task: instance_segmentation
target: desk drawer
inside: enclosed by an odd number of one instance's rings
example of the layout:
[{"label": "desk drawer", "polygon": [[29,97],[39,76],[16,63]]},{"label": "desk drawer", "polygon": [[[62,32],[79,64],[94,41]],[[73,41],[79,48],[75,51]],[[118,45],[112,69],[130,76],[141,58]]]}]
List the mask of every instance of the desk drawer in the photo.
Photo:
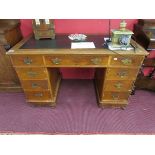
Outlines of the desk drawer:
[{"label": "desk drawer", "polygon": [[129,96],[129,92],[112,92],[106,91],[108,92],[104,92],[103,95],[103,100],[127,100]]},{"label": "desk drawer", "polygon": [[43,61],[43,57],[42,56],[34,55],[13,55],[15,56],[11,56],[12,62],[14,66],[39,66],[44,65]]},{"label": "desk drawer", "polygon": [[63,56],[57,55],[53,56],[45,56],[45,62],[47,66],[104,66],[108,64],[108,56],[92,56],[90,55],[86,56],[80,55],[82,56],[78,55],[65,55]]},{"label": "desk drawer", "polygon": [[46,80],[22,80],[21,83],[24,90],[33,90],[37,91],[35,90],[39,91],[44,90],[48,90],[49,89],[48,85],[48,81]]},{"label": "desk drawer", "polygon": [[51,100],[51,95],[50,91],[25,91],[25,93],[27,100],[32,101],[44,101]]},{"label": "desk drawer", "polygon": [[143,56],[129,56],[123,55],[125,56],[112,56],[111,58],[110,65],[113,66],[140,66],[144,58]]},{"label": "desk drawer", "polygon": [[104,90],[107,91],[130,91],[132,88],[133,81],[129,81],[117,80],[107,80],[106,79],[105,84]]},{"label": "desk drawer", "polygon": [[29,80],[38,79],[47,79],[48,77],[47,72],[45,68],[16,68],[16,72],[17,72],[20,79],[21,80],[28,80],[31,79]]},{"label": "desk drawer", "polygon": [[107,71],[106,78],[109,80],[130,80],[128,79],[132,80],[135,80],[138,72],[139,70],[139,68],[133,69],[119,68],[108,68]]}]

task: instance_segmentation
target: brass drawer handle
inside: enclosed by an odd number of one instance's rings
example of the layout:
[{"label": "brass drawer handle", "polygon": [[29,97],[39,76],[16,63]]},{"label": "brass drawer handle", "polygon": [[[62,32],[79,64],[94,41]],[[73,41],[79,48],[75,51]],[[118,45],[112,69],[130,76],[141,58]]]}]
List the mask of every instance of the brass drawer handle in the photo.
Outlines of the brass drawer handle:
[{"label": "brass drawer handle", "polygon": [[38,86],[38,84],[36,83],[32,83],[31,87],[32,85],[32,88],[37,88]]},{"label": "brass drawer handle", "polygon": [[93,64],[97,65],[101,63],[102,59],[100,58],[92,58],[91,61]]},{"label": "brass drawer handle", "polygon": [[112,97],[114,100],[118,100],[119,99],[119,95],[115,93],[112,93]]},{"label": "brass drawer handle", "polygon": [[34,77],[38,75],[37,74],[39,73],[30,71],[28,73],[27,71],[27,75],[30,77]]},{"label": "brass drawer handle", "polygon": [[122,58],[121,61],[124,65],[131,65],[132,63],[132,59],[128,58]]},{"label": "brass drawer handle", "polygon": [[41,93],[37,93],[33,95],[37,97],[42,97],[44,95]]},{"label": "brass drawer handle", "polygon": [[26,59],[25,57],[23,61],[25,62],[23,63],[29,65],[32,64],[32,59],[29,58],[29,57],[26,57]]},{"label": "brass drawer handle", "polygon": [[119,82],[113,85],[118,89],[122,88],[123,84]]},{"label": "brass drawer handle", "polygon": [[128,73],[127,71],[120,71],[116,73],[118,74],[117,75],[122,78],[127,77]]},{"label": "brass drawer handle", "polygon": [[60,64],[61,60],[62,59],[56,58],[55,58],[51,60],[53,64],[58,65]]}]

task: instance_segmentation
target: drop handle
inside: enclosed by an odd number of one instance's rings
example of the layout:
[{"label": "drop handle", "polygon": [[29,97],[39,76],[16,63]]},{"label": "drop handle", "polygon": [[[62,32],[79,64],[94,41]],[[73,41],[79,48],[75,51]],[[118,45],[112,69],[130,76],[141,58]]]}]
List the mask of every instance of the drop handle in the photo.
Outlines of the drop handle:
[{"label": "drop handle", "polygon": [[51,59],[52,63],[56,65],[59,65],[61,61],[61,59],[57,58],[53,58],[55,59]]},{"label": "drop handle", "polygon": [[32,59],[29,58],[29,57],[26,57],[26,59],[25,57],[23,61],[25,62],[23,63],[29,65],[32,64]]},{"label": "drop handle", "polygon": [[117,75],[122,78],[127,77],[128,74],[127,71],[120,71],[116,73],[118,74]]},{"label": "drop handle", "polygon": [[114,84],[114,85],[117,89],[121,89],[123,85],[123,84],[119,82],[119,83]]},{"label": "drop handle", "polygon": [[29,71],[28,70],[27,74],[29,77],[33,77],[37,76],[38,73],[37,72]]},{"label": "drop handle", "polygon": [[32,85],[32,88],[37,88],[38,86],[38,84],[36,83],[32,83],[31,87]]},{"label": "drop handle", "polygon": [[119,99],[119,95],[115,93],[112,93],[112,98],[115,100]]},{"label": "drop handle", "polygon": [[100,58],[92,58],[91,61],[93,64],[97,65],[101,63],[102,59]]},{"label": "drop handle", "polygon": [[124,65],[131,65],[132,63],[132,59],[128,58],[122,58],[121,61]]},{"label": "drop handle", "polygon": [[33,95],[37,97],[42,97],[44,95],[41,93],[37,93]]}]

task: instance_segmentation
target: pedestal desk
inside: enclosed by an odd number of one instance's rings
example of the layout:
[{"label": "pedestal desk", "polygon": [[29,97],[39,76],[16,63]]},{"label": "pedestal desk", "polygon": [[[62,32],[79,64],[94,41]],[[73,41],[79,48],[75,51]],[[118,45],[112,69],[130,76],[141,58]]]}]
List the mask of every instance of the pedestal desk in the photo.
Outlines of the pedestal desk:
[{"label": "pedestal desk", "polygon": [[88,42],[94,42],[96,49],[71,49],[71,42],[67,35],[57,35],[55,40],[48,39],[42,40],[35,40],[32,34],[30,36],[24,39],[20,42],[13,48],[7,53],[10,57],[13,65],[17,73],[19,78],[26,97],[27,102],[31,102],[36,105],[45,105],[56,106],[56,100],[60,83],[61,77],[59,70],[62,67],[66,67],[95,68],[95,74],[94,78],[98,102],[100,106],[110,106],[125,107],[128,102],[128,98],[131,92],[138,73],[144,59],[145,55],[149,54],[140,46],[138,44],[136,50],[128,51],[111,51],[107,49],[103,48],[104,38],[100,35],[96,35],[88,36],[87,39]]}]

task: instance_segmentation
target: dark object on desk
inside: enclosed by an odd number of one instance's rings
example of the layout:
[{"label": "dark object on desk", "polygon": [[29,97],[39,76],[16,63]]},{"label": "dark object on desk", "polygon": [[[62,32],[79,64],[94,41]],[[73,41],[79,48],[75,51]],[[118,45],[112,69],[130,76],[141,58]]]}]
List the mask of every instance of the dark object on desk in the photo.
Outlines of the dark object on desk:
[{"label": "dark object on desk", "polygon": [[6,19],[4,20],[0,20],[0,89],[1,93],[3,91],[12,92],[12,91],[16,92],[21,91],[21,88],[19,80],[15,71],[11,64],[11,62],[9,56],[5,54],[8,50],[9,49],[22,39],[22,35],[20,29],[20,22],[21,21],[12,19],[10,20]]},{"label": "dark object on desk", "polygon": [[42,19],[35,19],[35,21],[34,19],[32,23],[33,25],[33,29],[34,35],[36,40],[48,38],[55,39],[55,31],[54,20],[51,20],[47,19],[48,20]]},{"label": "dark object on desk", "polygon": [[[141,45],[147,50],[155,50],[155,20],[143,19],[139,19],[137,24],[134,25],[134,34],[136,42],[137,42]],[[148,90],[155,91],[155,80],[152,75],[155,73],[155,68],[148,76],[144,76],[143,72],[142,72],[139,74],[135,84],[137,90],[138,89],[144,89]],[[155,58],[145,58],[144,62],[143,63],[143,67],[155,67]]]},{"label": "dark object on desk", "polygon": [[[19,48],[22,49],[45,49],[43,48],[50,49],[52,48],[57,49],[66,49],[71,48],[71,43],[74,41],[71,41],[68,37],[68,35],[66,35],[60,34],[56,36],[56,39],[47,39],[35,40],[35,38],[33,36],[29,38],[29,40]],[[90,42],[94,42],[96,48],[102,49],[103,48],[102,43],[103,45],[103,35],[90,35],[88,36],[87,37],[87,41]]]}]

